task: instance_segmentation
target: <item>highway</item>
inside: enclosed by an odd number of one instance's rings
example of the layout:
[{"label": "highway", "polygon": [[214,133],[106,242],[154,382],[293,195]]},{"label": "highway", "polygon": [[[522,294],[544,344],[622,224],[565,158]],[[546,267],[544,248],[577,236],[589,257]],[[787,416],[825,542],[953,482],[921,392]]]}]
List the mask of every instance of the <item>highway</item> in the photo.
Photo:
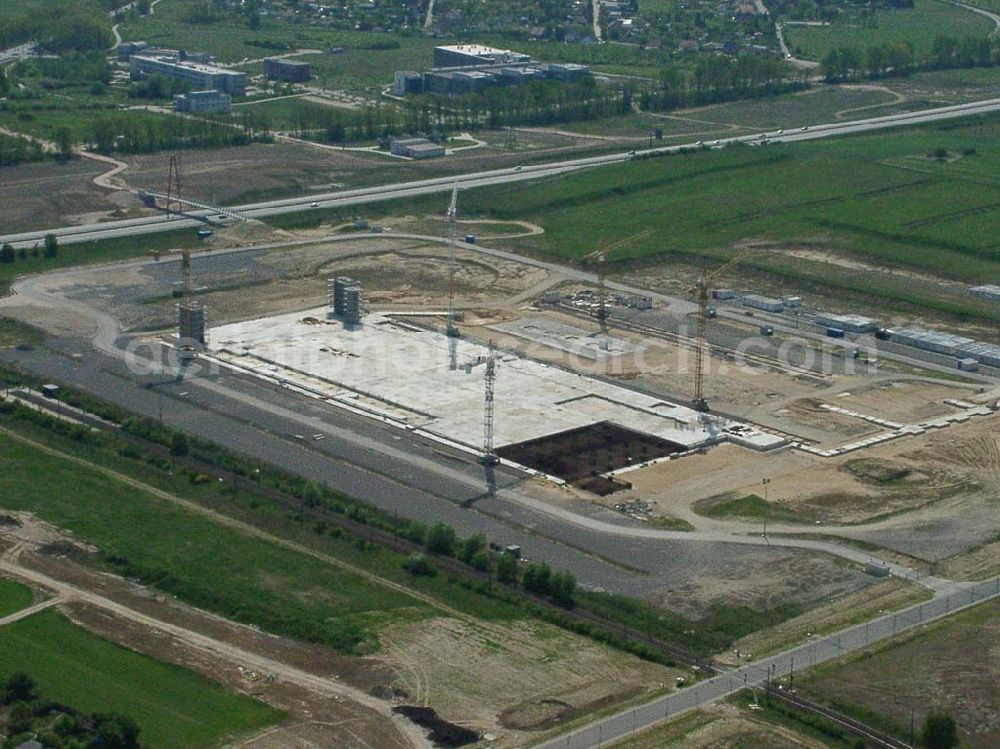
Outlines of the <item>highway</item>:
[{"label": "highway", "polygon": [[[324,209],[344,207],[446,192],[457,182],[462,190],[546,178],[584,169],[626,162],[633,159],[675,153],[705,145],[698,142],[566,160],[544,164],[491,170],[373,187],[316,194],[228,207],[231,211],[255,219],[313,208]],[[852,121],[821,124],[786,131],[782,129],[712,141],[709,147],[723,147],[731,144],[794,143],[991,113],[1000,111],[1000,98]],[[16,249],[42,243],[46,234],[53,233],[64,244],[140,235],[202,225],[202,220],[216,212],[202,209],[190,212],[190,218],[162,215],[85,225],[45,229],[0,236],[0,243],[11,243]]]},{"label": "highway", "polygon": [[937,593],[932,599],[813,640],[783,652],[761,658],[756,662],[727,672],[594,722],[584,727],[536,745],[534,749],[597,749],[688,711],[717,701],[748,687],[760,686],[768,680],[781,679],[789,686],[795,672],[865,649],[873,644],[991,599],[1000,596],[1000,577],[978,583],[957,585]]}]

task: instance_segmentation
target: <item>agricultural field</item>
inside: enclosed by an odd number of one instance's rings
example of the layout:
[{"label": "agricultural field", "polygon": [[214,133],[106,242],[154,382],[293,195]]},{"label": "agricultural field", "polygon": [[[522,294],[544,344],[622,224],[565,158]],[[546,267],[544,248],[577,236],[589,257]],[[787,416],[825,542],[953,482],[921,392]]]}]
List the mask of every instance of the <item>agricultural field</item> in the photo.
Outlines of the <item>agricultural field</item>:
[{"label": "agricultural field", "polygon": [[246,696],[229,693],[219,686],[190,671],[160,662],[100,639],[72,623],[60,614],[49,610],[4,627],[0,643],[0,680],[20,671],[28,673],[36,682],[41,696],[86,713],[111,712],[131,718],[140,726],[142,744],[150,749],[206,749],[283,720],[282,713]]},{"label": "agricultural field", "polygon": [[875,648],[840,662],[822,665],[801,679],[796,678],[796,686],[808,696],[840,709],[866,717],[878,726],[886,722],[900,736],[907,737],[912,714],[916,726],[920,726],[927,710],[944,709],[954,715],[958,725],[961,746],[970,749],[987,749],[997,746],[1000,739],[1000,685],[996,678],[1000,657],[995,645],[1000,628],[1000,603],[991,602],[953,616],[910,637]]},{"label": "agricultural field", "polygon": [[[39,517],[73,532],[101,549],[105,563],[190,601],[245,622],[256,623],[283,634],[320,642],[347,651],[377,649],[379,628],[392,621],[415,621],[430,615],[434,610],[420,600],[371,581],[348,569],[286,549],[272,542],[250,539],[238,529],[222,527],[216,522],[84,466],[61,461],[15,441],[0,455],[0,502],[5,510],[36,512]],[[352,548],[349,542],[342,543],[346,554]]]},{"label": "agricultural field", "polygon": [[[559,729],[564,719],[581,719],[592,711],[668,689],[682,671],[647,661],[539,620],[514,602],[488,598],[449,581],[444,575],[418,579],[401,570],[403,557],[296,519],[296,515],[206,481],[188,489],[204,510],[123,474],[108,475],[107,467],[127,464],[86,441],[53,440],[95,466],[69,460],[5,434],[5,455],[0,464],[5,477],[0,487],[4,505],[31,510],[17,515],[29,544],[26,564],[84,587],[83,579],[97,580],[102,595],[126,602],[125,589],[112,596],[108,587],[141,590],[139,598],[150,598],[146,585],[207,609],[305,642],[293,646],[333,666],[338,677],[367,691],[434,706],[447,719],[505,735],[500,746],[512,749],[534,731]],[[169,622],[185,610],[185,620],[206,616],[171,601]],[[259,535],[229,516],[210,514],[214,508],[266,527]],[[31,473],[43,467],[49,477],[35,490],[26,489]],[[293,648],[291,640],[261,636],[262,641],[285,652]],[[113,575],[95,574],[110,569],[142,582],[143,590]],[[156,482],[157,472],[129,463],[147,481]],[[481,679],[482,673],[501,674],[502,689]],[[18,424],[35,438],[48,441],[42,430]],[[359,644],[344,639],[354,631],[368,637]],[[85,617],[88,628],[100,618]],[[157,593],[156,603],[172,600]]]},{"label": "agricultural field", "polygon": [[916,0],[913,8],[878,9],[874,13],[874,21],[862,23],[856,18],[826,26],[790,27],[785,28],[786,42],[795,55],[808,59],[820,61],[829,50],[841,47],[853,47],[863,52],[869,48],[889,43],[908,42],[913,46],[915,61],[921,61],[930,57],[934,38],[943,33],[963,40],[966,36],[985,37],[995,28],[991,21],[968,10],[956,7],[940,0]]},{"label": "agricultural field", "polygon": [[[504,220],[519,219],[541,225],[546,232],[511,242],[522,250],[570,260],[582,257],[600,244],[625,238],[649,226],[655,232],[617,251],[613,260],[661,264],[680,259],[715,264],[738,249],[753,250],[741,266],[764,271],[804,289],[822,283],[825,287],[959,315],[992,315],[989,308],[957,287],[939,282],[990,283],[1000,279],[1000,268],[989,227],[1000,202],[1000,186],[993,175],[1000,158],[994,144],[1000,121],[989,118],[810,143],[702,150],[671,157],[637,161],[530,184],[472,190],[462,198],[463,213]],[[913,273],[871,274],[877,268],[905,269]]]},{"label": "agricultural field", "polygon": [[0,577],[0,618],[8,616],[28,607],[34,599],[34,593],[28,587]]}]

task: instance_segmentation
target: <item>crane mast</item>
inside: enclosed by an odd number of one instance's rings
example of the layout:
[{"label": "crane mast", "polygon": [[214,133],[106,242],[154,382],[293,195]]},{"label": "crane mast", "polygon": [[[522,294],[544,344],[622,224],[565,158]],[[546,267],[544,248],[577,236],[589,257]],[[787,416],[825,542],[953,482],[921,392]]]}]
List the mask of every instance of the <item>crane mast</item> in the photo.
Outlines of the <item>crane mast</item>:
[{"label": "crane mast", "polygon": [[480,460],[484,466],[495,466],[498,461],[494,445],[494,403],[496,372],[496,355],[491,340],[485,366],[484,381],[485,385],[484,400],[484,436],[482,454]]},{"label": "crane mast", "polygon": [[457,337],[459,333],[455,323],[454,300],[454,280],[455,274],[457,231],[457,208],[458,188],[457,181],[453,186],[451,201],[448,211],[449,233],[449,249],[447,289],[448,299],[446,333],[449,337]]},{"label": "crane mast", "polygon": [[693,407],[698,412],[705,413],[710,410],[704,390],[706,354],[708,346],[706,332],[708,314],[709,282],[713,279],[737,264],[753,252],[748,251],[739,253],[711,273],[702,272],[693,290],[698,306],[696,321],[695,344],[695,364],[694,369],[695,379]]},{"label": "crane mast", "polygon": [[607,270],[606,263],[608,255],[624,246],[642,239],[654,233],[650,227],[642,231],[620,240],[603,245],[596,250],[584,256],[584,260],[595,263],[596,267],[598,303],[597,316],[602,334],[607,334],[607,321],[610,316],[610,311],[607,299],[607,282],[606,278]]}]

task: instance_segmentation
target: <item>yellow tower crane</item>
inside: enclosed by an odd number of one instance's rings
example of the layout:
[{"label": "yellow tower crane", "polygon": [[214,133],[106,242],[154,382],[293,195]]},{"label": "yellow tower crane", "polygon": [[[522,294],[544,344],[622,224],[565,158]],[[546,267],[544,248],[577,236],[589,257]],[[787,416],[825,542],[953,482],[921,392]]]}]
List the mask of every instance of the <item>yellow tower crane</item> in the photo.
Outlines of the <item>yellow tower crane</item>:
[{"label": "yellow tower crane", "polygon": [[606,244],[583,257],[584,261],[596,264],[598,287],[598,309],[597,314],[602,334],[607,334],[607,320],[610,315],[607,303],[606,268],[606,259],[609,254],[631,243],[637,242],[653,233],[653,229],[648,228],[642,231],[622,239]]},{"label": "yellow tower crane", "polygon": [[698,307],[696,322],[695,347],[695,393],[693,401],[694,409],[699,412],[709,412],[709,407],[704,392],[704,363],[707,345],[706,334],[706,328],[708,316],[708,294],[709,282],[731,268],[753,252],[748,251],[739,253],[724,264],[710,273],[703,271],[692,291],[696,296]]}]

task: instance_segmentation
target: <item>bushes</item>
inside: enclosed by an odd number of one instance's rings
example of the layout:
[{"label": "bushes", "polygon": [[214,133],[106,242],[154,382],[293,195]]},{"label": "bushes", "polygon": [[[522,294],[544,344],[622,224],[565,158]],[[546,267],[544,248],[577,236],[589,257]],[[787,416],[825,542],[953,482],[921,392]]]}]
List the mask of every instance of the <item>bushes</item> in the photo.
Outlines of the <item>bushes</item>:
[{"label": "bushes", "polygon": [[525,590],[543,596],[549,596],[558,604],[564,606],[570,606],[574,604],[573,597],[576,587],[575,577],[570,572],[559,572],[553,574],[549,566],[544,564],[529,564],[523,574],[522,583]]},{"label": "bushes", "polygon": [[411,554],[403,564],[403,569],[415,577],[432,577],[437,574],[437,570],[423,554]]},{"label": "bushes", "polygon": [[438,522],[428,530],[424,540],[424,544],[428,551],[446,556],[453,556],[457,543],[457,538],[454,529],[442,522]]}]

